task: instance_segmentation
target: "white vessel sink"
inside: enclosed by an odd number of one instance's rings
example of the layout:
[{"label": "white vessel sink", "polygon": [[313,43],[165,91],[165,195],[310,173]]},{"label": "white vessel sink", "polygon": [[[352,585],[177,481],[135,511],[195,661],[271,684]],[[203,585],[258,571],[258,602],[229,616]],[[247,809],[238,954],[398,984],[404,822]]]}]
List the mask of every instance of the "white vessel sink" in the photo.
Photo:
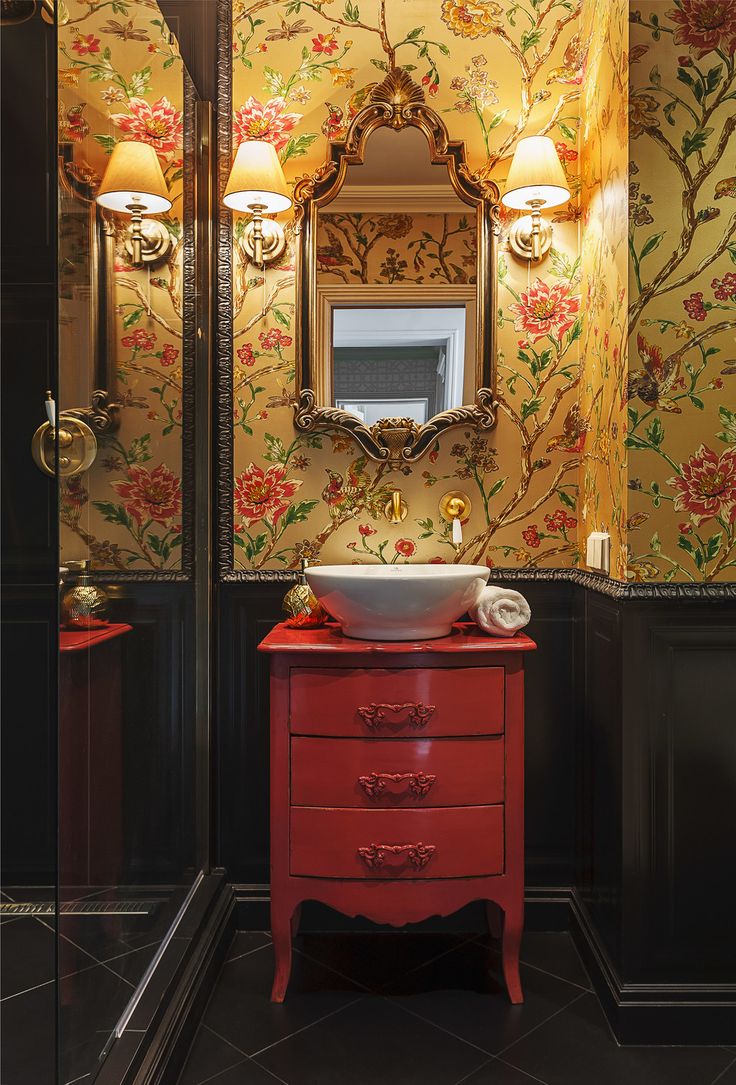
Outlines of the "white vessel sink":
[{"label": "white vessel sink", "polygon": [[359,639],[402,641],[443,637],[450,633],[452,623],[463,615],[486,585],[489,577],[489,568],[471,565],[408,564],[404,565],[337,565],[308,568],[306,574],[311,588],[330,615],[340,622],[345,635]]}]

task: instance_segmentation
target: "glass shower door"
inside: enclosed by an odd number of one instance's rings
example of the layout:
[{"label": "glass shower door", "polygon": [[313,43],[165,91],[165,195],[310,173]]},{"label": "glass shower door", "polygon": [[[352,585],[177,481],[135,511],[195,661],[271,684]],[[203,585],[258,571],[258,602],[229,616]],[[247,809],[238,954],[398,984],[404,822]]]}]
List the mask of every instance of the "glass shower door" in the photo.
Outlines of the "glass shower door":
[{"label": "glass shower door", "polygon": [[[197,879],[195,803],[195,678],[196,640],[193,541],[193,391],[195,346],[194,157],[195,94],[174,39],[152,0],[125,0],[125,33],[106,5],[67,0],[59,8],[58,44],[59,128],[59,357],[58,430],[72,435],[67,449],[59,447],[60,616],[59,675],[59,1082],[63,1085],[94,1080],[116,1039],[139,1030],[134,1011]],[[143,218],[141,254],[133,240],[131,214],[103,208],[96,200],[117,146],[127,141],[141,146],[172,206]]]}]

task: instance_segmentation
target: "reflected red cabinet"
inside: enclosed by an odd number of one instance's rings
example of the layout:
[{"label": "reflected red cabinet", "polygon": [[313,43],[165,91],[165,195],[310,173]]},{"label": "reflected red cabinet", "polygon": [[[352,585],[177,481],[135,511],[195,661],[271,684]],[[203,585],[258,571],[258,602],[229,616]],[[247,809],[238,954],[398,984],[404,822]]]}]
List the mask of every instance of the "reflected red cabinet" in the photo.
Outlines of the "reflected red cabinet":
[{"label": "reflected red cabinet", "polygon": [[420,642],[378,642],[347,639],[335,624],[314,630],[294,630],[279,624],[259,645],[271,661],[271,907],[276,966],[272,1000],[283,1001],[290,976],[292,939],[303,900],[318,900],[346,914],[398,926],[439,914],[446,915],[474,900],[486,900],[492,929],[502,928],[503,971],[511,1002],[522,1002],[518,960],[523,921],[523,655],[536,646],[524,633],[508,639],[489,638],[470,623],[456,625],[450,637]]},{"label": "reflected red cabinet", "polygon": [[61,630],[59,637],[60,665],[59,678],[59,879],[65,893],[68,888],[118,884],[123,864],[122,783],[122,665],[121,638],[132,630],[128,624],[110,624],[91,630]]}]

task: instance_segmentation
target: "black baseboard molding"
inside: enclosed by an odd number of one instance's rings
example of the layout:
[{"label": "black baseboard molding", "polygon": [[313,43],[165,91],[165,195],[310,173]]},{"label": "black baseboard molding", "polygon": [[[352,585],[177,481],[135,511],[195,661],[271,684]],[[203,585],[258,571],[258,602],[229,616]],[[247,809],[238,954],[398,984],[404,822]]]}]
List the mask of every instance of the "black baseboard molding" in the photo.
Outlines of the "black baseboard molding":
[{"label": "black baseboard molding", "polygon": [[[525,913],[527,930],[562,931],[569,929],[569,902],[571,890],[567,887],[529,887],[525,893]],[[236,885],[232,886],[235,897],[235,924],[238,931],[270,930],[270,888],[268,884]],[[359,916],[354,918],[345,916],[317,902],[305,902],[302,911],[300,929],[311,932],[348,932],[393,931],[397,928],[378,925]],[[483,933],[487,928],[484,906],[477,901],[446,917],[431,917],[420,923],[410,925],[412,930],[423,932],[450,931]]]},{"label": "black baseboard molding", "polygon": [[572,934],[611,1027],[619,1043],[633,1045],[668,1045],[733,1044],[736,1037],[736,985],[674,984],[627,984],[619,976],[587,909],[574,890],[570,895],[569,903]]},{"label": "black baseboard molding", "polygon": [[203,877],[120,1037],[113,1043],[95,1079],[96,1085],[174,1085],[177,1081],[235,929],[234,894],[222,870]]}]

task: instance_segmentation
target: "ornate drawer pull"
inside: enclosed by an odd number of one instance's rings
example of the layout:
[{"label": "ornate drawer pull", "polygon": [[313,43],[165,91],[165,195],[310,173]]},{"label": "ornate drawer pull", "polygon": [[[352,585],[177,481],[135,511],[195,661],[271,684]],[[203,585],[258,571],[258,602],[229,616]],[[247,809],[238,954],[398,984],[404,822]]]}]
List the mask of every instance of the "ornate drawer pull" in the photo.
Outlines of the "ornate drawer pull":
[{"label": "ornate drawer pull", "polygon": [[387,783],[401,783],[408,780],[410,790],[415,796],[422,797],[426,796],[436,779],[436,775],[421,772],[415,773],[411,772],[399,773],[373,772],[368,775],[359,777],[358,782],[369,797],[374,798],[384,792]]},{"label": "ornate drawer pull", "polygon": [[387,855],[396,855],[407,854],[412,865],[417,868],[424,868],[436,851],[436,845],[426,845],[421,842],[397,845],[377,844],[373,843],[368,846],[358,848],[358,855],[370,869],[377,869],[382,867]]},{"label": "ornate drawer pull", "polygon": [[384,720],[386,712],[398,713],[409,709],[409,719],[414,727],[422,727],[426,725],[435,710],[435,705],[426,705],[420,701],[418,702],[393,703],[372,703],[367,706],[358,707],[357,711],[368,727],[375,728]]}]

